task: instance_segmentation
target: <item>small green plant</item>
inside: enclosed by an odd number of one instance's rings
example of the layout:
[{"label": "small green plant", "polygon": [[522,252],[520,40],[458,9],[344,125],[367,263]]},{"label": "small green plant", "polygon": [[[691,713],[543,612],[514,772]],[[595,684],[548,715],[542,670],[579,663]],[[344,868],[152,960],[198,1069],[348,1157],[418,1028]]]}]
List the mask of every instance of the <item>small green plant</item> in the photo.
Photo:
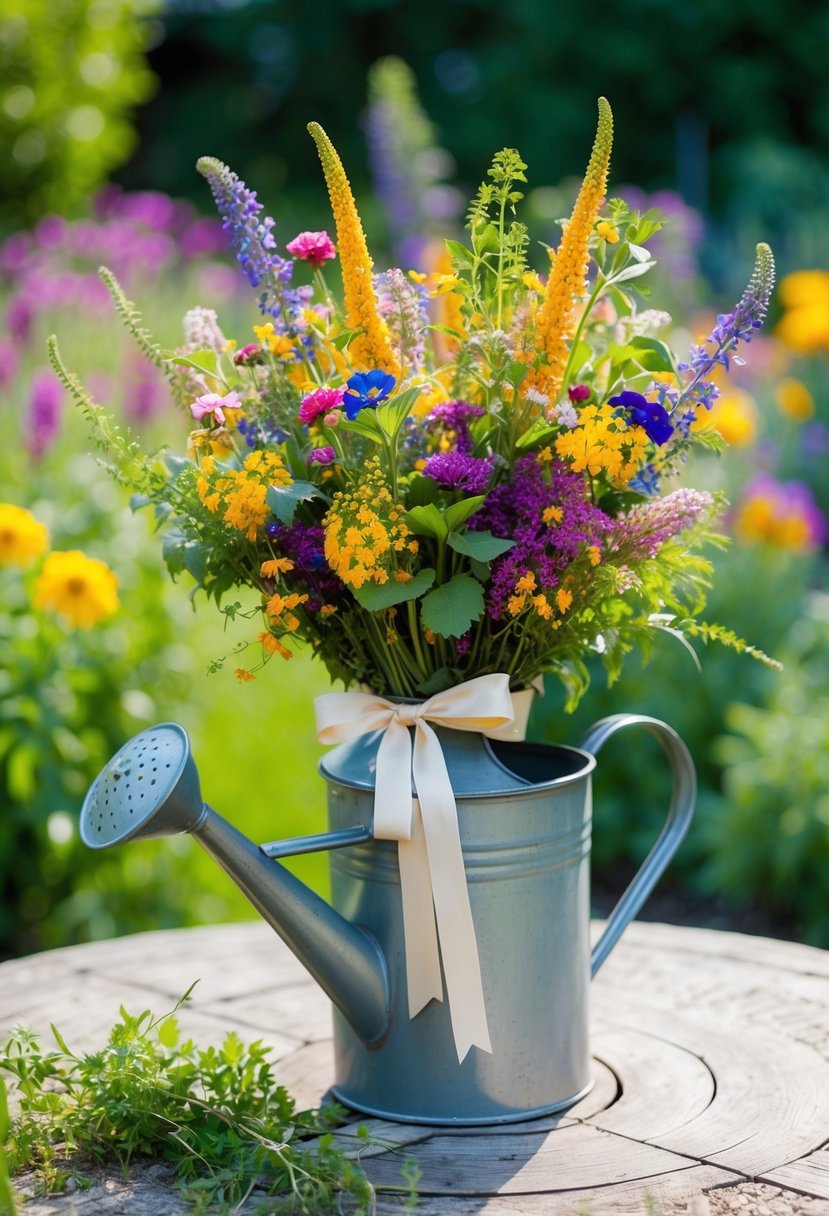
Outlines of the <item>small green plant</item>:
[{"label": "small green plant", "polygon": [[5,1084],[0,1077],[0,1216],[15,1216],[17,1209],[14,1193],[10,1181],[5,1149],[5,1143],[10,1131],[10,1123]]},{"label": "small green plant", "polygon": [[[53,1025],[58,1050],[44,1051],[36,1034],[18,1026],[0,1049],[0,1069],[12,1075],[17,1109],[5,1131],[8,1173],[34,1168],[39,1186],[44,1191],[62,1190],[70,1176],[83,1187],[85,1166],[116,1161],[124,1168],[145,1157],[166,1161],[175,1169],[177,1189],[200,1211],[228,1212],[237,1209],[254,1190],[272,1197],[268,1210],[307,1214],[349,1210],[355,1216],[372,1211],[374,1191],[359,1163],[359,1152],[369,1139],[363,1129],[358,1129],[356,1154],[343,1151],[331,1134],[344,1112],[333,1104],[314,1111],[297,1111],[293,1098],[276,1082],[266,1047],[260,1040],[246,1045],[231,1031],[220,1047],[198,1048],[191,1039],[183,1039],[175,1013],[192,993],[192,986],[172,1012],[156,1019],[148,1009],[135,1017],[123,1008],[103,1050],[76,1055]],[[2,1213],[4,1174],[0,1160],[0,1209]],[[0,1105],[0,1146],[3,1142],[3,1109]]]}]

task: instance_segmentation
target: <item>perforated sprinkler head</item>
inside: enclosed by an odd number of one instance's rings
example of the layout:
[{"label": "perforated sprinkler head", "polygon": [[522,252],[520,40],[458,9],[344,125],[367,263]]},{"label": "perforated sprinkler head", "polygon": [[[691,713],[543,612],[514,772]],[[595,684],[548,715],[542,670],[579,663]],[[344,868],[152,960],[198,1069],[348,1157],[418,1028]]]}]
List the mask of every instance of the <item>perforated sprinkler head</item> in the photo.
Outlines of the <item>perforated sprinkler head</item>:
[{"label": "perforated sprinkler head", "polygon": [[163,723],[138,734],[125,743],[94,781],[85,798],[80,817],[80,836],[86,845],[95,849],[107,848],[138,837],[147,838],[193,831],[205,815],[198,776],[186,731],[176,723]]}]

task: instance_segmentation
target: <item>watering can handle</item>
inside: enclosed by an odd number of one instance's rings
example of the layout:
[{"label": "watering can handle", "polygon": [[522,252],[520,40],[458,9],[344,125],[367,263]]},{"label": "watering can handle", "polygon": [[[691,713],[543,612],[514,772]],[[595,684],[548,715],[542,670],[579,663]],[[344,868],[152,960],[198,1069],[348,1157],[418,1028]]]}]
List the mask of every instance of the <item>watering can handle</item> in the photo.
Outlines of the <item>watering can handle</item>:
[{"label": "watering can handle", "polygon": [[672,769],[673,787],[671,802],[666,821],[656,841],[639,870],[610,914],[603,933],[592,951],[591,976],[595,975],[619,939],[623,931],[642,907],[684,838],[694,813],[697,787],[695,768],[687,747],[671,727],[657,719],[638,714],[617,714],[601,720],[591,727],[580,745],[583,750],[595,755],[607,740],[619,730],[631,726],[642,726],[659,740],[666,752]]}]

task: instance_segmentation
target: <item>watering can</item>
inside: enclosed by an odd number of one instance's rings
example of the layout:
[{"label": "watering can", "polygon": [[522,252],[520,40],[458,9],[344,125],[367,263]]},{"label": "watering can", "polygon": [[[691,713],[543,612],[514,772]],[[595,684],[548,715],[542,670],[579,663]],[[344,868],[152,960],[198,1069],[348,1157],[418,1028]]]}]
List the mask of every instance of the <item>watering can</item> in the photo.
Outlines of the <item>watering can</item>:
[{"label": "watering can", "polygon": [[[461,1126],[517,1121],[566,1109],[592,1088],[589,1028],[589,983],[648,896],[687,832],[695,805],[696,777],[688,750],[670,726],[647,716],[618,714],[596,723],[578,748],[498,740],[459,730],[436,728],[454,793],[470,910],[475,929],[491,1050],[472,1048],[461,1062],[454,1048],[449,1004],[435,999],[411,1018],[396,843],[373,838],[374,781],[380,740],[376,732],[339,746],[325,756],[319,767],[328,784],[329,832],[257,846],[203,801],[186,731],[175,723],[160,724],[129,739],[90,787],[81,814],[81,838],[97,850],[135,839],[189,832],[213,856],[326,992],[334,1006],[335,1073],[332,1096],[356,1110],[398,1121]],[[595,947],[590,946],[589,860],[591,832],[591,776],[599,749],[614,733],[640,726],[661,741],[673,774],[673,792],[667,819],[653,848],[612,912]],[[330,849],[331,905],[279,864],[281,857]]]}]

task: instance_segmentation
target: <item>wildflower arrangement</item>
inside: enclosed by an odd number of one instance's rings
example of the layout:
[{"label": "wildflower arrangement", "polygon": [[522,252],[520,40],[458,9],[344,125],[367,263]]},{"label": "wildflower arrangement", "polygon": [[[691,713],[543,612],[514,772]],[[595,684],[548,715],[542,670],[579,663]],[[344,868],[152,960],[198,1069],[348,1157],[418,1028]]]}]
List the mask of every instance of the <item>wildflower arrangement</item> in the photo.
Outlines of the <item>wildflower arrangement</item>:
[{"label": "wildflower arrangement", "polygon": [[[775,272],[770,249],[759,244],[755,268],[739,303],[681,363],[657,331],[671,318],[640,305],[642,278],[654,263],[647,244],[661,226],[660,216],[606,197],[613,128],[610,105],[600,98],[596,138],[581,188],[556,250],[542,247],[539,266],[531,266],[528,229],[516,217],[527,167],[515,149],[499,151],[468,210],[465,241],[447,241],[449,273],[375,272],[352,191],[338,154],[321,126],[309,124],[329,192],[336,232],[302,232],[277,253],[273,224],[255,195],[227,166],[209,157],[200,161],[241,268],[258,295],[262,319],[248,339],[226,339],[213,315],[200,309],[201,327],[188,316],[186,345],[163,353],[122,295],[119,304],[147,355],[165,369],[176,400],[193,423],[185,454],[154,462],[112,425],[52,351],[53,363],[117,456],[122,475],[166,526],[165,557],[173,576],[186,570],[227,615],[260,614],[251,660],[236,672],[248,680],[274,655],[289,658],[296,643],[308,644],[336,681],[399,697],[429,695],[480,675],[502,671],[518,689],[546,672],[563,680],[572,707],[589,683],[587,656],[600,652],[612,680],[633,648],[648,650],[658,629],[753,650],[723,627],[699,620],[711,567],[700,548],[716,538],[714,497],[676,483],[691,450],[720,444],[706,416],[719,392],[711,374],[737,360],[765,317]],[[254,588],[254,608],[225,602],[232,588]],[[325,277],[338,259],[342,293]]]}]

